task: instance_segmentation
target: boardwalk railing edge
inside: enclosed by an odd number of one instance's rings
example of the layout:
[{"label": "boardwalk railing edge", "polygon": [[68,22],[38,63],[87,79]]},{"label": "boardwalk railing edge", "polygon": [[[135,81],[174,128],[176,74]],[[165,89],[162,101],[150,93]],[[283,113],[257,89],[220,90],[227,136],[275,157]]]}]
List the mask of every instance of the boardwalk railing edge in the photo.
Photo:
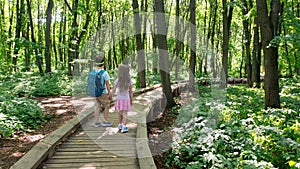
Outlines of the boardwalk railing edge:
[{"label": "boardwalk railing edge", "polygon": [[[163,101],[163,97],[161,96],[162,97],[157,96],[148,106],[144,112],[138,112],[140,113],[138,122],[137,126],[136,147],[137,153],[137,157],[139,162],[139,166],[143,166],[143,169],[155,169],[157,168],[154,161],[148,142],[147,121],[149,119],[153,119],[155,112],[154,112],[157,108],[161,110],[162,108]],[[172,88],[173,96],[178,96],[183,90],[187,89],[187,82],[183,82],[179,83],[173,83]]]}]

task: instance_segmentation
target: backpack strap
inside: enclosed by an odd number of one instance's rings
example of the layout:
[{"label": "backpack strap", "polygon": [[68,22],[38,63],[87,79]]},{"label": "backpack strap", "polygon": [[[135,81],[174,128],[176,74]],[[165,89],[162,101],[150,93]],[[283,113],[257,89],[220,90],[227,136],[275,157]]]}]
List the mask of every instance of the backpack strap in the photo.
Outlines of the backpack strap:
[{"label": "backpack strap", "polygon": [[105,70],[103,70],[103,69],[99,71],[99,74],[102,75],[104,74]]},{"label": "backpack strap", "polygon": [[[102,71],[101,69],[98,73],[98,75],[102,76],[105,72],[106,71],[102,69]],[[105,80],[104,79],[104,81],[105,81]]]}]

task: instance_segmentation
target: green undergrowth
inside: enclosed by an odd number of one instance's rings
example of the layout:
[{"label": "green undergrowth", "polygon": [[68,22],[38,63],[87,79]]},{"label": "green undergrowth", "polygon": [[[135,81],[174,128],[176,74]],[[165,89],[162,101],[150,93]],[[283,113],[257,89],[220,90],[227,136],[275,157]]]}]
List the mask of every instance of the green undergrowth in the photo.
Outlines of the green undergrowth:
[{"label": "green undergrowth", "polygon": [[280,94],[282,107],[279,109],[270,108],[264,110],[264,93],[263,89],[248,88],[244,85],[239,85],[229,86],[225,92],[220,89],[209,87],[200,87],[199,96],[188,104],[181,108],[178,117],[179,127],[175,129],[176,133],[176,137],[168,156],[166,165],[178,166],[180,168],[222,168],[231,169],[235,168],[246,169],[260,168],[265,169],[277,168],[281,169],[288,168],[300,168],[300,118],[299,114],[300,110],[300,79],[280,79]]},{"label": "green undergrowth", "polygon": [[7,93],[9,93],[21,97],[25,96],[26,97],[39,97],[59,95],[71,95],[72,93],[72,86],[71,81],[66,74],[62,73],[55,73],[55,72],[41,76],[39,74],[31,72],[27,72],[29,73],[18,73],[7,75],[0,77],[3,79],[0,88]]},{"label": "green undergrowth", "polygon": [[14,135],[14,134],[27,132],[38,128],[42,125],[46,123],[50,119],[51,115],[44,114],[43,110],[38,106],[38,102],[31,98],[37,97],[41,97],[61,95],[71,95],[72,90],[70,81],[66,74],[58,73],[53,73],[42,76],[36,73],[29,72],[27,73],[17,73],[4,75],[0,75],[1,77],[0,88],[0,137],[10,137]]},{"label": "green undergrowth", "polygon": [[2,95],[0,102],[0,138],[3,137],[9,137],[17,133],[24,132],[28,132],[38,128],[42,125],[44,124],[50,119],[51,115],[45,115],[40,107],[39,107],[37,102],[33,100],[27,98],[9,97],[10,96],[4,97]]}]

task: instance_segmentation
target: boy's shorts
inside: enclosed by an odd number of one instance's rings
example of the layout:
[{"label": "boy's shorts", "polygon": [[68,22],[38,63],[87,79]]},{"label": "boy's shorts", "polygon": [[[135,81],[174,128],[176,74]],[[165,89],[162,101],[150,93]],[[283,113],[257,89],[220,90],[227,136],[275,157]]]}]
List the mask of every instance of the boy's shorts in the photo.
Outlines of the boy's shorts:
[{"label": "boy's shorts", "polygon": [[102,94],[101,96],[97,97],[97,99],[98,103],[99,103],[105,108],[109,108],[110,107],[110,103],[109,96],[108,94]]}]

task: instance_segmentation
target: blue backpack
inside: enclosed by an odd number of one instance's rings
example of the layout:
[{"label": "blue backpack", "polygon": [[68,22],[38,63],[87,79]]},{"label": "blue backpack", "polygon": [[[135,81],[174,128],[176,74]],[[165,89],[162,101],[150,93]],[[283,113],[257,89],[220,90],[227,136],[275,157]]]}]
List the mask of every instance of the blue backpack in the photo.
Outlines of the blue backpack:
[{"label": "blue backpack", "polygon": [[95,69],[88,74],[87,89],[87,93],[88,95],[93,97],[97,97],[101,96],[105,89],[105,80],[103,76],[104,70],[100,70],[98,73]]}]

